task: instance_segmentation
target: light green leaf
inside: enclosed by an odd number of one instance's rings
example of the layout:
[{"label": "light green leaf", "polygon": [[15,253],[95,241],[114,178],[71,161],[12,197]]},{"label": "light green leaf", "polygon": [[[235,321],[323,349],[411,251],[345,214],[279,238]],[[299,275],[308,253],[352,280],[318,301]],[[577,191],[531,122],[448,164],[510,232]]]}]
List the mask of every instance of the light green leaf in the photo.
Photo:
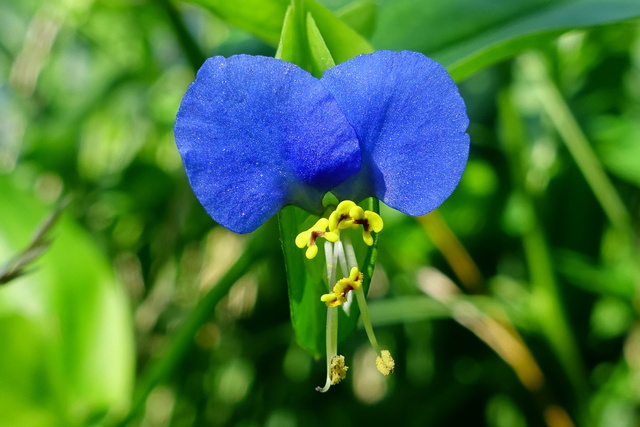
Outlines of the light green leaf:
[{"label": "light green leaf", "polygon": [[[286,12],[290,2],[286,0],[237,0],[233,2],[222,0],[192,0],[192,2],[203,6],[227,22],[253,34],[274,46],[279,46]],[[293,3],[296,9],[301,6],[312,15],[318,29],[323,36],[324,40],[336,63],[341,63],[361,53],[369,53],[374,50],[367,41],[354,30],[339,19],[330,11],[320,4],[313,0],[297,0]]]},{"label": "light green leaf", "polygon": [[282,32],[275,57],[290,62],[299,66],[304,69],[311,70],[311,58],[306,43],[306,33],[304,19],[304,9],[299,1],[294,1],[287,9],[282,27]]},{"label": "light green leaf", "polygon": [[[3,342],[0,358],[0,402],[12,402],[0,408],[0,425],[66,426],[87,425],[89,420],[98,421],[122,415],[129,405],[134,373],[134,355],[131,319],[125,294],[94,242],[70,219],[63,215],[55,228],[50,248],[35,262],[32,270],[0,288],[0,332]],[[32,196],[15,188],[7,177],[0,177],[1,198],[0,205],[0,263],[11,258],[28,244],[34,231],[47,214],[47,209]]]},{"label": "light green leaf", "polygon": [[563,1],[531,0],[453,0],[445,2],[424,2],[420,0],[384,0],[380,8],[378,27],[372,39],[373,45],[380,49],[405,49],[423,52],[446,66],[455,80],[462,80],[481,69],[555,37],[568,30],[607,24],[631,19],[640,16],[640,3],[636,0],[567,0]]},{"label": "light green leaf", "polygon": [[337,11],[336,16],[347,25],[363,36],[367,38],[371,37],[375,29],[378,7],[378,3],[370,0],[363,0],[352,3]]},{"label": "light green leaf", "polygon": [[635,117],[613,116],[603,116],[597,118],[591,125],[591,130],[595,144],[596,151],[603,164],[612,174],[633,184],[640,187],[640,169],[638,166],[638,159],[640,159],[640,144],[637,143],[640,139],[640,124]]},{"label": "light green leaf", "polygon": [[286,11],[290,3],[290,0],[236,0],[232,1],[224,0],[191,0],[191,3],[199,4],[212,12],[226,22],[250,33],[260,38],[273,46],[277,46],[280,40],[281,31]]},{"label": "light green leaf", "polygon": [[311,13],[320,32],[337,65],[360,54],[373,52],[374,50],[368,42],[354,30],[333,15],[329,10],[312,0],[304,0],[307,11]]},{"label": "light green leaf", "polygon": [[307,35],[309,46],[309,51],[311,55],[312,70],[312,74],[317,77],[321,77],[324,71],[336,65],[333,58],[323,39],[322,35],[316,25],[315,21],[309,12],[307,15]]}]

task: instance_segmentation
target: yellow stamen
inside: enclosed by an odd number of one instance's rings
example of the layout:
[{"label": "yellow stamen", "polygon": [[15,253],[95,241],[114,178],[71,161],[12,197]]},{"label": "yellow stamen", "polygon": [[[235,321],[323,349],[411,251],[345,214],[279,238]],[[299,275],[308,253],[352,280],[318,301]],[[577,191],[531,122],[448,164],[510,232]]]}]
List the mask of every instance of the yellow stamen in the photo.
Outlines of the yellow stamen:
[{"label": "yellow stamen", "polygon": [[363,240],[369,246],[373,245],[373,238],[370,232],[380,232],[383,228],[383,221],[379,214],[372,211],[366,211],[361,207],[349,200],[345,200],[339,204],[329,217],[329,221],[328,226],[330,231],[339,235],[340,230],[348,228],[355,228],[359,225],[363,225]]},{"label": "yellow stamen", "polygon": [[336,385],[341,381],[346,378],[346,373],[348,369],[348,366],[346,366],[344,356],[340,355],[336,355],[331,359],[330,368],[330,375],[331,385]]},{"label": "yellow stamen", "polygon": [[339,280],[333,288],[333,292],[321,296],[321,301],[325,303],[328,307],[336,307],[345,303],[346,301],[346,295],[351,291],[360,289],[363,281],[363,273],[360,272],[357,267],[353,267],[350,272],[350,276]]},{"label": "yellow stamen", "polygon": [[329,307],[336,307],[343,304],[346,300],[345,296],[342,294],[338,294],[334,292],[331,293],[322,295],[321,297],[321,301],[327,303],[325,304]]},{"label": "yellow stamen", "polygon": [[329,217],[329,230],[335,233],[339,233],[340,230],[348,228],[353,226],[353,222],[350,215],[350,210],[357,205],[354,202],[349,200],[346,200],[339,203],[335,210],[333,211]]},{"label": "yellow stamen", "polygon": [[325,218],[320,218],[311,228],[298,234],[295,240],[296,246],[303,249],[306,245],[307,249],[305,255],[308,259],[312,259],[318,254],[318,248],[316,242],[318,238],[322,237],[331,242],[336,242],[339,237],[335,232],[327,231],[329,220]]},{"label": "yellow stamen", "polygon": [[371,235],[371,231],[378,233],[383,229],[383,221],[381,217],[376,213],[372,211],[364,211],[363,228],[363,239],[367,245],[371,246],[373,243],[373,239]]},{"label": "yellow stamen", "polygon": [[387,376],[394,371],[395,366],[395,362],[388,350],[382,350],[381,355],[376,358],[376,367],[381,374]]}]

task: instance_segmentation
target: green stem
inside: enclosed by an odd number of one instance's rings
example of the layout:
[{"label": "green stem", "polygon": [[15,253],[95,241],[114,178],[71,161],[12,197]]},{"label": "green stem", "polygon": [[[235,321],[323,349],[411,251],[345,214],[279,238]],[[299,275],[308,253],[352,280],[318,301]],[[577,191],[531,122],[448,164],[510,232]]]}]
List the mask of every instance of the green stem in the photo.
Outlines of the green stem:
[{"label": "green stem", "polygon": [[343,272],[344,275],[347,276],[350,274],[350,270],[354,267],[360,268],[359,267],[358,263],[353,246],[348,236],[342,236],[344,252],[347,263],[347,267],[348,267],[347,271]]},{"label": "green stem", "polygon": [[531,311],[538,322],[541,332],[547,340],[551,349],[569,380],[580,408],[579,413],[583,410],[588,387],[585,380],[585,369],[574,337],[565,312],[560,291],[553,270],[552,259],[534,204],[534,196],[531,189],[526,186],[525,181],[529,165],[526,158],[525,135],[523,120],[515,108],[509,95],[500,96],[499,109],[502,138],[511,166],[511,173],[517,193],[526,212],[523,217],[527,218],[521,225],[522,240],[527,265],[529,270],[532,296],[531,301]]},{"label": "green stem", "polygon": [[240,257],[198,303],[185,320],[171,340],[168,346],[162,355],[152,360],[143,372],[137,388],[129,414],[118,426],[125,426],[132,422],[140,413],[148,396],[153,389],[171,374],[193,344],[193,339],[198,330],[210,319],[216,306],[238,280],[248,272],[253,265],[266,253],[267,247],[260,242],[260,235],[256,235],[249,243]]},{"label": "green stem", "polygon": [[551,347],[554,352],[573,387],[576,394],[577,401],[581,404],[585,402],[588,395],[588,385],[585,379],[585,370],[579,353],[577,344],[569,326],[562,304],[562,300],[553,270],[549,249],[542,231],[537,225],[523,236],[523,244],[526,258],[529,269],[532,292],[531,300],[532,310],[538,320],[541,329],[547,338]]},{"label": "green stem", "polygon": [[324,387],[316,387],[316,391],[324,393],[324,392],[328,391],[331,386],[331,364],[333,357],[337,355],[337,346],[338,324],[338,309],[329,306],[327,310],[326,343],[326,355],[327,375]]},{"label": "green stem", "polygon": [[206,59],[206,55],[202,51],[182,20],[180,13],[170,0],[161,0],[160,5],[165,11],[171,23],[177,39],[183,50],[192,68],[196,71],[199,69]]},{"label": "green stem", "polygon": [[369,340],[372,346],[378,355],[380,355],[381,351],[376,338],[375,334],[373,330],[364,292],[362,287],[361,287],[354,291],[356,295],[357,300],[360,311],[363,324]]},{"label": "green stem", "polygon": [[521,70],[527,78],[534,82],[536,88],[532,92],[537,94],[543,109],[561,137],[611,223],[618,229],[624,232],[631,231],[631,217],[625,205],[607,176],[597,157],[593,151],[585,135],[560,92],[549,76],[543,59],[539,53],[530,53],[521,57]]}]

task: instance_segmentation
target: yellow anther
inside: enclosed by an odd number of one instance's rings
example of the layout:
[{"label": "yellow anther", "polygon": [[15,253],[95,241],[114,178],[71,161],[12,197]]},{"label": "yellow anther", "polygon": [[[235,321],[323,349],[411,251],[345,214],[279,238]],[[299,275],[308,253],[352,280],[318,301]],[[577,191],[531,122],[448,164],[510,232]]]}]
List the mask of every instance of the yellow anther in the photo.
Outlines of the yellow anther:
[{"label": "yellow anther", "polygon": [[345,200],[339,204],[329,217],[329,222],[328,226],[330,231],[339,234],[340,230],[348,228],[355,228],[359,225],[363,225],[363,239],[366,244],[370,246],[374,243],[370,232],[380,232],[383,228],[383,221],[379,214],[372,211],[366,211],[361,207],[355,204],[353,201]]},{"label": "yellow anther", "polygon": [[372,211],[365,211],[363,220],[360,222],[354,221],[354,223],[361,223],[363,226],[363,239],[366,244],[370,246],[373,244],[373,238],[371,235],[371,231],[378,233],[383,229],[383,221],[381,217],[376,213]]},{"label": "yellow anther", "polygon": [[350,271],[350,274],[348,278],[344,278],[338,281],[338,282],[334,288],[334,292],[337,292],[339,290],[344,291],[345,294],[351,290],[356,290],[360,288],[362,284],[363,278],[363,273],[360,272],[357,267],[353,267]]},{"label": "yellow anther", "polygon": [[356,205],[350,209],[349,214],[353,221],[360,220],[364,219],[364,214],[365,212],[363,208],[357,205]]},{"label": "yellow anther", "polygon": [[344,356],[340,355],[336,355],[331,359],[330,366],[330,375],[331,385],[336,385],[341,381],[346,378],[346,373],[348,369],[348,366],[346,366]]},{"label": "yellow anther", "polygon": [[388,350],[382,350],[381,355],[376,358],[376,367],[381,374],[387,376],[394,371],[395,366],[395,362]]},{"label": "yellow anther", "polygon": [[354,202],[349,200],[346,200],[339,203],[335,210],[333,211],[329,217],[329,230],[332,232],[339,233],[339,230],[348,228],[353,226],[353,222],[351,217],[350,212],[353,207],[357,206]]},{"label": "yellow anther", "polygon": [[298,234],[295,240],[296,246],[303,249],[306,245],[307,249],[305,256],[309,259],[313,259],[318,253],[318,248],[316,243],[316,239],[322,237],[331,242],[336,242],[339,238],[337,234],[326,229],[329,223],[329,220],[325,218],[320,218],[311,228]]},{"label": "yellow anther", "polygon": [[322,295],[321,297],[321,301],[327,303],[325,304],[329,307],[336,307],[346,302],[346,298],[345,298],[344,294],[338,294],[334,292],[331,293]]},{"label": "yellow anther", "polygon": [[333,292],[321,296],[321,301],[325,303],[328,307],[336,307],[345,303],[346,301],[346,296],[350,291],[359,289],[362,285],[363,279],[363,273],[360,272],[357,267],[353,267],[350,272],[350,276],[339,280],[333,288]]}]

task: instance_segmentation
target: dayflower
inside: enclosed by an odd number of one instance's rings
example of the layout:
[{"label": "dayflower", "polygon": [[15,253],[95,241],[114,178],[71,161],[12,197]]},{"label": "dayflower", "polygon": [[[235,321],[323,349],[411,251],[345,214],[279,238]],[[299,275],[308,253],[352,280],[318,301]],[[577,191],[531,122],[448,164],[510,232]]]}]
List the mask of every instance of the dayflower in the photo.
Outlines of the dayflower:
[{"label": "dayflower", "polygon": [[[324,211],[323,198],[330,191],[341,201],[328,217],[321,218],[310,228],[301,232],[295,240],[297,247],[306,248],[306,257],[310,259],[318,255],[318,238],[324,238],[328,293],[318,296],[318,302],[327,305],[326,339],[327,379],[323,391],[345,378],[347,369],[343,356],[337,354],[338,310],[349,310],[350,298],[355,294],[367,335],[378,356],[376,366],[385,376],[394,371],[395,363],[389,351],[380,349],[372,329],[363,288],[364,278],[348,236],[342,236],[345,230],[362,227],[362,237],[367,245],[374,245],[373,234],[383,230],[383,221],[378,213],[362,209],[357,203],[368,197],[375,197],[391,207],[410,215],[423,215],[438,207],[456,187],[467,161],[469,147],[468,120],[464,104],[455,84],[443,67],[420,53],[379,51],[352,59],[327,70],[319,80],[295,65],[274,58],[241,55],[228,58],[214,57],[206,61],[182,100],[175,124],[176,141],[192,188],[207,212],[220,224],[240,234],[253,231],[286,205],[295,205],[321,217]],[[347,277],[336,280],[338,270]]]}]

